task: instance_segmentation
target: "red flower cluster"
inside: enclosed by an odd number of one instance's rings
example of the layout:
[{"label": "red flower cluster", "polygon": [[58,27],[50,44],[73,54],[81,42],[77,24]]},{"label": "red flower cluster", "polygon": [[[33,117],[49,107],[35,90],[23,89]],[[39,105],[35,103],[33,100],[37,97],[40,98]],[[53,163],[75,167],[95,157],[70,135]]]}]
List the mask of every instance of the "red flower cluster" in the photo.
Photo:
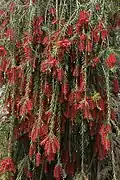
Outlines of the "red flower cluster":
[{"label": "red flower cluster", "polygon": [[[81,169],[81,163],[77,155],[80,154],[79,142],[80,134],[79,123],[85,120],[86,129],[86,133],[91,133],[89,135],[93,136],[92,140],[95,145],[95,149],[100,159],[104,158],[110,149],[109,133],[112,131],[110,125],[105,125],[107,113],[107,95],[105,83],[105,78],[100,70],[102,61],[101,54],[107,47],[107,40],[109,37],[108,29],[104,24],[104,19],[99,20],[100,5],[98,4],[94,6],[96,13],[94,14],[90,11],[84,10],[80,11],[79,17],[70,24],[64,19],[60,19],[56,17],[57,13],[53,3],[51,8],[46,13],[45,21],[51,21],[48,23],[44,22],[44,18],[41,16],[35,16],[32,12],[31,21],[27,22],[29,11],[32,7],[32,11],[39,9],[35,4],[36,0],[32,0],[33,3],[31,7],[30,0],[25,0],[24,13],[24,17],[21,22],[25,20],[24,26],[21,32],[21,28],[15,26],[13,29],[9,22],[11,22],[10,14],[16,13],[17,7],[17,1],[9,3],[9,10],[6,12],[0,10],[0,14],[2,17],[0,28],[1,31],[0,38],[6,41],[7,48],[0,44],[0,85],[7,84],[7,93],[5,97],[5,105],[11,116],[12,108],[14,107],[14,116],[15,121],[14,128],[14,140],[18,139],[23,140],[23,138],[26,145],[26,140],[30,142],[29,146],[29,155],[31,162],[34,158],[37,168],[42,164],[44,166],[48,165],[48,170],[44,171],[49,174],[49,162],[53,160],[58,163],[54,168],[54,177],[56,180],[60,180],[64,175],[61,162],[63,163],[65,172],[73,177],[76,171]],[[15,173],[15,169],[12,160],[9,158],[5,158],[0,165],[0,171],[3,172],[9,171]],[[102,65],[112,69],[115,65],[117,60],[114,53],[111,53]],[[110,72],[110,79],[113,79],[113,91],[116,96],[119,91],[119,84],[116,71],[115,77]],[[35,173],[30,170],[27,174],[28,178],[35,179],[34,176]],[[111,115],[112,120],[116,119],[116,114],[112,110]],[[13,47],[13,39],[15,42],[14,54],[10,47]],[[75,139],[75,145],[70,142]],[[8,52],[10,52],[10,57],[7,59]],[[28,22],[31,28],[26,27]],[[13,100],[13,94],[12,89],[15,91]],[[40,14],[38,11],[34,14]],[[69,13],[65,16],[67,19]],[[58,157],[60,152],[60,158]]]},{"label": "red flower cluster", "polygon": [[41,162],[41,155],[38,151],[38,153],[36,153],[36,167],[39,167]]},{"label": "red flower cluster", "polygon": [[62,48],[66,48],[70,46],[71,44],[70,40],[66,39],[64,39],[59,41],[58,40],[57,45]]},{"label": "red flower cluster", "polygon": [[30,113],[33,107],[33,103],[31,99],[27,99],[20,107],[20,115],[24,115],[25,114]]},{"label": "red flower cluster", "polygon": [[56,136],[52,135],[48,135],[43,141],[41,141],[40,145],[43,146],[44,146],[45,154],[47,157],[47,159],[51,161],[52,160],[53,160],[56,153],[60,148],[60,145],[58,140]]},{"label": "red flower cluster", "polygon": [[116,61],[116,57],[115,54],[111,53],[106,60],[106,63],[107,67],[111,69],[112,68],[115,66],[117,59]]},{"label": "red flower cluster", "polygon": [[0,45],[0,57],[5,57],[7,55],[7,51],[4,46]]},{"label": "red flower cluster", "polygon": [[103,159],[105,155],[106,156],[108,152],[110,149],[110,141],[108,135],[111,131],[111,126],[108,124],[104,125],[103,123],[100,128],[100,131],[99,131],[101,139],[101,143],[99,142],[103,147],[103,152],[104,154]]},{"label": "red flower cluster", "polygon": [[8,157],[4,158],[2,161],[1,159],[0,166],[0,173],[4,173],[3,174],[7,172],[10,172],[15,173],[16,171],[13,161],[10,157]]},{"label": "red flower cluster", "polygon": [[60,180],[62,175],[63,175],[63,170],[61,166],[62,165],[57,164],[56,166],[55,164],[54,171],[54,176],[55,180]]}]

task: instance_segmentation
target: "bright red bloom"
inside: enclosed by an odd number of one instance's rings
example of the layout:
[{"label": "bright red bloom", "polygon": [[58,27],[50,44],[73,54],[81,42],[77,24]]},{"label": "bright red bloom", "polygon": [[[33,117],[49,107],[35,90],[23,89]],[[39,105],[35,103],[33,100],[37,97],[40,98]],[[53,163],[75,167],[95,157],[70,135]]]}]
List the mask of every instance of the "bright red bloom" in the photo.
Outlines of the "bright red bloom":
[{"label": "bright red bloom", "polygon": [[88,24],[89,20],[89,17],[90,15],[88,11],[82,10],[84,11],[80,11],[79,17],[78,21],[76,25],[77,27],[80,26],[85,25],[83,24]]},{"label": "bright red bloom", "polygon": [[88,11],[87,11],[83,10],[85,11],[80,11],[80,20],[85,21],[84,23],[88,22],[89,18],[89,14]]},{"label": "bright red bloom", "polygon": [[112,110],[111,113],[111,118],[113,121],[116,120],[117,114],[116,112]]},{"label": "bright red bloom", "polygon": [[85,119],[91,119],[92,118],[91,111],[90,113],[91,107],[89,105],[88,101],[86,100],[82,102],[78,105],[78,109],[80,109],[83,113]]},{"label": "bright red bloom", "polygon": [[100,37],[98,29],[94,29],[91,31],[92,37],[95,43],[98,43],[100,39]]},{"label": "bright red bloom", "polygon": [[51,84],[50,84],[47,82],[45,82],[45,84],[43,88],[43,92],[45,96],[50,97],[52,93],[52,88]]},{"label": "bright red bloom", "polygon": [[85,45],[84,41],[78,43],[78,48],[80,52],[83,52],[85,49]]},{"label": "bright red bloom", "polygon": [[62,84],[62,93],[66,96],[68,94],[69,90],[69,86],[68,82],[64,82],[66,83]]},{"label": "bright red bloom", "polygon": [[14,38],[14,32],[12,28],[8,28],[5,32],[4,34],[6,38],[8,38],[12,41]]},{"label": "bright red bloom", "polygon": [[39,129],[39,134],[41,138],[45,137],[47,135],[48,131],[48,126],[46,124],[42,124],[40,128]]},{"label": "bright red bloom", "polygon": [[16,171],[13,161],[10,157],[6,157],[8,158],[3,158],[5,159],[1,160],[0,165],[0,173],[4,173],[9,172],[15,173]]},{"label": "bright red bloom", "polygon": [[36,151],[36,144],[34,143],[30,145],[29,152],[29,156],[31,159],[33,155],[34,155]]},{"label": "bright red bloom", "polygon": [[30,180],[33,176],[33,173],[30,171],[27,172],[27,176]]},{"label": "bright red bloom", "polygon": [[63,174],[61,165],[57,164],[56,166],[55,164],[54,171],[54,177],[56,180],[60,180],[61,178],[62,173]]},{"label": "bright red bloom", "polygon": [[54,160],[55,160],[55,154],[51,153],[52,154],[46,155],[47,157],[48,162],[50,162]]},{"label": "bright red bloom", "polygon": [[40,26],[43,22],[44,21],[43,16],[37,16],[39,17],[35,17],[34,20],[34,25],[33,23],[34,27],[36,27],[36,28]]},{"label": "bright red bloom", "polygon": [[116,59],[115,53],[114,55],[112,52],[106,60],[106,63],[107,67],[111,69],[112,68],[115,66],[117,60]]},{"label": "bright red bloom", "polygon": [[52,25],[57,24],[58,24],[58,20],[57,19],[53,19],[51,23]]},{"label": "bright red bloom", "polygon": [[54,8],[50,8],[49,12],[53,17],[56,13],[56,9]]},{"label": "bright red bloom", "polygon": [[100,20],[97,26],[97,29],[100,31],[104,30],[103,29],[103,22],[104,21]]},{"label": "bright red bloom", "polygon": [[93,41],[89,40],[87,41],[86,50],[87,52],[91,52],[93,47],[92,42]]},{"label": "bright red bloom", "polygon": [[62,40],[57,42],[57,45],[63,48],[66,48],[70,46],[71,44],[70,40],[66,39],[64,39]]},{"label": "bright red bloom", "polygon": [[92,65],[92,67],[96,67],[96,66],[100,61],[99,57],[95,57],[93,60]]},{"label": "bright red bloom", "polygon": [[0,10],[0,16],[5,16],[6,14],[7,13],[3,10]]},{"label": "bright red bloom", "polygon": [[96,4],[96,8],[95,6],[96,11],[100,11],[101,7],[100,8],[100,4]]},{"label": "bright red bloom", "polygon": [[98,100],[98,104],[99,110],[104,111],[105,109],[105,99],[102,98]]},{"label": "bright red bloom", "polygon": [[29,60],[32,58],[32,50],[30,46],[28,45],[27,44],[24,48],[25,57],[28,61]]},{"label": "bright red bloom", "polygon": [[73,71],[73,76],[78,77],[80,74],[80,67],[78,66],[76,66]]},{"label": "bright red bloom", "polygon": [[85,34],[81,34],[80,36],[80,40],[83,41],[87,40],[86,39],[86,35]]},{"label": "bright red bloom", "polygon": [[16,4],[15,2],[11,2],[9,6],[9,9],[12,14],[15,10]]},{"label": "bright red bloom", "polygon": [[33,104],[31,99],[28,99],[26,102],[26,106],[27,112],[31,111],[33,107]]},{"label": "bright red bloom", "polygon": [[53,58],[49,58],[48,60],[42,62],[41,65],[41,72],[45,73],[43,72],[45,72],[50,68],[56,67],[58,63],[57,59]]},{"label": "bright red bloom", "polygon": [[84,92],[85,88],[84,76],[82,72],[80,75],[79,84],[79,90],[81,93]]},{"label": "bright red bloom", "polygon": [[24,115],[31,112],[32,108],[33,108],[33,104],[31,99],[27,99],[24,103],[24,104],[21,105],[20,110],[20,115]]},{"label": "bright red bloom", "polygon": [[100,128],[99,134],[100,132],[101,136],[103,134],[107,135],[110,131],[111,133],[111,126],[108,124],[104,125],[106,124],[102,124]]},{"label": "bright red bloom", "polygon": [[57,69],[57,80],[61,82],[64,78],[64,70],[62,68],[58,68],[60,69]]},{"label": "bright red bloom", "polygon": [[4,19],[0,27],[0,31],[1,30],[8,24],[9,20],[8,19]]},{"label": "bright red bloom", "polygon": [[17,72],[16,67],[14,67],[12,68],[7,70],[8,83],[9,82],[11,84],[15,84],[15,83],[17,79]]},{"label": "bright red bloom", "polygon": [[41,155],[38,151],[38,153],[36,153],[36,167],[39,167],[41,162]]},{"label": "bright red bloom", "polygon": [[56,152],[60,149],[60,145],[58,140],[56,136],[52,135],[53,136],[48,135],[43,141],[41,141],[40,145],[43,146],[44,146],[44,148],[46,156],[49,156],[51,154],[56,154]]},{"label": "bright red bloom", "polygon": [[35,127],[34,127],[31,132],[31,138],[32,142],[36,142],[36,141],[39,136],[39,128]]},{"label": "bright red bloom", "polygon": [[105,29],[101,31],[101,36],[102,40],[106,39],[108,36],[108,30],[105,30]]},{"label": "bright red bloom", "polygon": [[3,57],[7,55],[7,52],[4,46],[0,45],[0,57]]}]

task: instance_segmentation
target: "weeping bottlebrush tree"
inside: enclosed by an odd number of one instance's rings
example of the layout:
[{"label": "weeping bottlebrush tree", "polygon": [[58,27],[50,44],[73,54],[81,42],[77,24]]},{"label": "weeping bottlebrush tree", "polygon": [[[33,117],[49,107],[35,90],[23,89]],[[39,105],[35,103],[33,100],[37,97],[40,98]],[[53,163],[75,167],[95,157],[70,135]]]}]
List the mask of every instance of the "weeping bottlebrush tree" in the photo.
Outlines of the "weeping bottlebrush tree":
[{"label": "weeping bottlebrush tree", "polygon": [[2,104],[7,112],[7,117],[4,121],[4,128],[7,135],[6,142],[6,150],[0,162],[0,172],[2,179],[9,179],[24,180],[28,179],[35,180],[54,179],[59,180],[63,179],[88,180],[103,179],[102,168],[106,167],[109,160],[111,164],[107,171],[108,175],[107,179],[118,179],[116,171],[114,149],[113,139],[119,138],[119,123],[117,119],[117,102],[119,90],[119,50],[117,50],[119,43],[119,36],[118,38],[120,24],[119,15],[119,3],[102,0],[87,1],[61,0],[49,0],[45,1],[41,0],[19,0],[13,1],[2,2],[0,12],[0,83],[4,90],[1,97]]}]

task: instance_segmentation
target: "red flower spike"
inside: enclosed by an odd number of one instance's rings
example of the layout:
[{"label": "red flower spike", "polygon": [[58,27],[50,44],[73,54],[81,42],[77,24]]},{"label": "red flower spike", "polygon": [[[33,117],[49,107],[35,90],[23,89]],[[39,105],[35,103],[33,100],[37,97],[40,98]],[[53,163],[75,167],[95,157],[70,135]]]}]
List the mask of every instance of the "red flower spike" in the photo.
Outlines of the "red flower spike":
[{"label": "red flower spike", "polygon": [[0,161],[0,173],[5,174],[3,173],[9,172],[16,173],[16,171],[13,161],[10,157],[6,157],[8,158],[4,158],[4,159]]},{"label": "red flower spike", "polygon": [[28,60],[30,60],[32,57],[32,50],[30,46],[28,45],[27,45],[25,46],[24,47],[25,59]]},{"label": "red flower spike", "polygon": [[107,67],[111,69],[112,68],[115,66],[117,60],[116,59],[115,53],[114,55],[112,52],[106,60],[106,65],[109,66]]},{"label": "red flower spike", "polygon": [[48,162],[50,162],[54,160],[55,160],[55,154],[52,154],[52,153],[48,155],[47,158]]},{"label": "red flower spike", "polygon": [[80,11],[79,20],[78,19],[78,23],[81,27],[83,24],[88,24],[89,20],[89,17],[90,15],[88,11],[82,10],[84,11]]},{"label": "red flower spike", "polygon": [[14,30],[11,28],[7,28],[7,29],[4,34],[6,38],[9,38],[12,42],[14,39]]},{"label": "red flower spike", "polygon": [[41,72],[45,73],[48,69],[48,66],[46,62],[47,61],[43,61],[41,64],[41,69],[40,67]]},{"label": "red flower spike", "polygon": [[100,20],[97,26],[97,29],[100,31],[104,30],[103,29],[103,24],[102,20]]},{"label": "red flower spike", "polygon": [[57,19],[53,19],[51,23],[52,25],[57,24],[58,24],[58,20]]},{"label": "red flower spike", "polygon": [[116,112],[112,110],[111,113],[111,118],[113,121],[116,120],[117,114]]},{"label": "red flower spike", "polygon": [[0,57],[5,57],[7,55],[7,51],[6,51],[5,47],[0,45]]},{"label": "red flower spike", "polygon": [[99,98],[98,105],[99,109],[102,111],[106,110],[105,109],[105,100],[101,98],[100,100]]},{"label": "red flower spike", "polygon": [[96,11],[100,11],[101,7],[100,8],[100,4],[96,4],[96,8],[95,6]]},{"label": "red flower spike", "polygon": [[108,123],[105,127],[105,132],[107,133],[111,132],[111,125],[109,124]]},{"label": "red flower spike", "polygon": [[80,40],[83,41],[87,40],[86,39],[86,35],[85,34],[81,34],[80,36]]},{"label": "red flower spike", "polygon": [[54,8],[50,8],[49,12],[53,17],[56,13],[56,9]]},{"label": "red flower spike", "polygon": [[86,47],[86,52],[91,52],[93,47],[92,45],[92,41],[90,40],[88,40]]},{"label": "red flower spike", "polygon": [[80,70],[79,66],[76,66],[73,71],[73,76],[78,77],[80,74]]},{"label": "red flower spike", "polygon": [[60,69],[57,69],[57,80],[61,82],[64,78],[64,70],[62,68],[58,68]]},{"label": "red flower spike", "polygon": [[26,102],[26,106],[27,112],[30,112],[31,111],[33,107],[33,103],[32,100],[28,99]]},{"label": "red flower spike", "polygon": [[50,97],[52,93],[52,89],[51,85],[47,82],[46,81],[44,86],[43,93],[46,95],[44,96]]},{"label": "red flower spike", "polygon": [[0,10],[0,16],[5,16],[6,14],[7,13],[3,10]]},{"label": "red flower spike", "polygon": [[35,154],[36,150],[36,144],[31,144],[29,150],[29,156],[31,159],[34,154]]},{"label": "red flower spike", "polygon": [[67,81],[66,83],[62,84],[62,93],[66,96],[68,94],[69,90],[69,85]]},{"label": "red flower spike", "polygon": [[98,29],[94,29],[93,31],[92,29],[91,35],[92,33],[92,37],[95,43],[98,43],[100,39],[100,37]]},{"label": "red flower spike", "polygon": [[78,48],[80,52],[83,52],[85,50],[85,46],[84,42],[79,42],[78,44]]},{"label": "red flower spike", "polygon": [[47,135],[48,131],[48,126],[45,124],[43,124],[39,129],[39,133],[40,137],[43,137]]},{"label": "red flower spike", "polygon": [[72,36],[73,34],[73,29],[72,25],[69,25],[67,30],[67,34],[68,36]]},{"label": "red flower spike", "polygon": [[37,128],[33,128],[33,130],[31,132],[31,140],[32,142],[36,142],[36,141],[39,136],[39,128],[35,127]]},{"label": "red flower spike", "polygon": [[92,67],[96,67],[96,66],[100,61],[101,60],[97,57],[96,56],[93,60],[92,65]]},{"label": "red flower spike", "polygon": [[70,46],[71,44],[70,40],[66,39],[64,39],[62,40],[57,42],[57,45],[63,48],[66,48]]},{"label": "red flower spike", "polygon": [[108,30],[102,30],[101,32],[101,36],[102,40],[105,40],[108,36]]},{"label": "red flower spike", "polygon": [[9,82],[11,84],[15,84],[17,79],[17,71],[16,67],[14,67],[12,68],[7,70],[8,83]]},{"label": "red flower spike", "polygon": [[47,136],[43,141],[41,141],[40,145],[43,146],[44,146],[45,152],[48,157],[50,154],[54,154],[60,149],[60,145],[58,140],[56,136],[50,137],[51,136]]},{"label": "red flower spike", "polygon": [[57,164],[56,166],[55,164],[54,171],[54,178],[58,180],[59,179],[60,180],[60,178],[63,173],[62,174],[62,169],[61,165]]},{"label": "red flower spike", "polygon": [[16,3],[15,2],[11,2],[9,6],[9,9],[11,13],[14,13],[16,5]]},{"label": "red flower spike", "polygon": [[6,20],[3,20],[2,25],[1,23],[0,30],[1,30],[8,24],[9,20],[8,19],[4,19]]},{"label": "red flower spike", "polygon": [[27,176],[30,180],[33,176],[33,173],[30,171],[27,172]]},{"label": "red flower spike", "polygon": [[36,167],[39,167],[41,162],[41,155],[38,151],[38,153],[36,153]]}]

